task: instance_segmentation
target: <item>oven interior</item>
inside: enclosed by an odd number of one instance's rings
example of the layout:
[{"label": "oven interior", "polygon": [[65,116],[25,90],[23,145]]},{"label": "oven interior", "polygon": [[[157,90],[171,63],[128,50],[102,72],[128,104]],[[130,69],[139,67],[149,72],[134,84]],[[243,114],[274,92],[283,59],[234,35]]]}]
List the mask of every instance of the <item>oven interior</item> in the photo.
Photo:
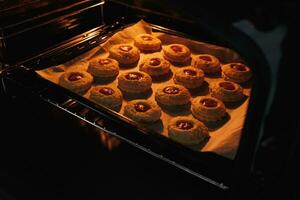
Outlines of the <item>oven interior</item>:
[{"label": "oven interior", "polygon": [[[233,173],[245,173],[250,165],[255,143],[259,132],[261,118],[265,100],[265,96],[267,88],[267,79],[262,76],[265,72],[266,62],[259,50],[251,40],[236,30],[220,30],[208,23],[165,16],[161,14],[127,6],[114,1],[103,4],[104,19],[101,25],[78,34],[76,31],[69,31],[67,40],[63,37],[48,49],[40,48],[36,51],[43,52],[35,55],[26,55],[17,64],[6,66],[1,73],[4,94],[15,101],[29,101],[34,97],[47,104],[51,109],[62,111],[78,119],[79,123],[85,123],[91,125],[92,129],[105,132],[139,149],[204,181],[222,190],[230,189],[233,179]],[[61,87],[51,84],[37,76],[34,71],[65,62],[90,50],[107,40],[113,33],[135,22],[142,18],[155,25],[157,30],[169,33],[183,35],[189,35],[190,38],[227,47],[235,50],[242,56],[244,60],[252,66],[255,76],[252,95],[250,101],[239,149],[235,160],[230,160],[212,153],[206,152],[199,153],[190,150],[163,137],[151,134],[144,130],[138,130],[131,123],[120,120],[114,113],[107,109],[91,102]],[[8,61],[21,59],[8,56]],[[12,44],[12,50],[7,49],[8,55],[15,48]],[[14,39],[12,43],[19,41]],[[255,108],[258,112],[252,112]],[[30,44],[21,44],[25,46]]]}]

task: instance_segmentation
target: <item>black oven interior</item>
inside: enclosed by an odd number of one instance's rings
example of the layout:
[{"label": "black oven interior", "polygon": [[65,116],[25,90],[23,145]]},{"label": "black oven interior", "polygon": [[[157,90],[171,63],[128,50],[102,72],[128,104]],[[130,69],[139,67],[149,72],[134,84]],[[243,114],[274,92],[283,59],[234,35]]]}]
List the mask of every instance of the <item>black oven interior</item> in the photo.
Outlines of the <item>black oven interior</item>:
[{"label": "black oven interior", "polygon": [[[68,21],[73,22],[72,17],[83,20],[75,21],[77,25],[73,31],[49,30],[49,38],[54,34],[61,34],[57,41],[51,40],[52,44],[40,42],[45,46],[35,48],[30,54],[25,53],[19,57],[14,54],[16,38],[12,37],[5,41],[10,47],[1,55],[6,64],[1,72],[2,87],[1,92],[1,102],[5,115],[0,116],[7,122],[3,126],[3,130],[11,130],[3,136],[3,151],[9,152],[3,158],[3,162],[10,163],[3,166],[3,188],[9,193],[21,195],[19,197],[29,196],[33,194],[37,197],[48,195],[49,199],[53,197],[104,197],[115,198],[114,192],[126,196],[147,194],[146,198],[155,198],[161,195],[172,198],[178,194],[192,199],[202,188],[213,197],[221,197],[240,190],[242,186],[252,190],[257,180],[251,176],[251,168],[260,131],[268,90],[268,66],[263,55],[257,46],[245,35],[233,28],[225,29],[211,23],[188,19],[168,16],[150,10],[129,6],[112,0],[92,9],[87,9],[87,14],[77,13],[80,17],[72,15]],[[153,24],[166,28],[162,31],[183,33],[193,38],[231,48],[237,51],[250,65],[254,66],[255,82],[247,116],[237,156],[233,161],[211,153],[203,153],[199,154],[186,149],[164,138],[143,134],[133,126],[120,120],[106,109],[98,106],[66,90],[51,84],[36,76],[34,70],[61,63],[77,56],[91,49],[104,41],[117,30],[135,22],[140,19],[144,19]],[[37,44],[27,40],[22,46]],[[97,19],[102,16],[104,12],[104,21]],[[250,178],[249,183],[241,178]],[[39,34],[46,30],[40,29]],[[19,37],[26,37],[24,33]],[[94,17],[98,20],[90,20]],[[157,183],[157,187],[152,186]],[[134,185],[133,189],[130,183]]]}]

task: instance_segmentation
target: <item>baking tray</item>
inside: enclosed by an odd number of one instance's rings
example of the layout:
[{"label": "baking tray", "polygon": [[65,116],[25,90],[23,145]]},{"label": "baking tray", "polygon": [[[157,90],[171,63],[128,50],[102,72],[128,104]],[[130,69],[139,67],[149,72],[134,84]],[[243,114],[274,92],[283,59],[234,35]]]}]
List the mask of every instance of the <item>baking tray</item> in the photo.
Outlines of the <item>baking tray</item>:
[{"label": "baking tray", "polygon": [[[104,57],[108,57],[107,48],[113,39],[113,43],[128,43],[132,42],[132,38],[139,33],[151,33],[153,30],[153,34],[162,40],[163,46],[172,43],[179,43],[187,45],[191,50],[192,54],[205,53],[211,54],[216,56],[220,59],[221,63],[238,62],[242,62],[242,60],[237,53],[230,49],[206,43],[199,41],[191,40],[189,36],[177,32],[163,27],[152,24],[148,24],[143,21],[137,22],[139,23],[129,25],[115,32],[116,33],[106,38],[106,41],[90,51],[75,58],[67,62],[41,70],[35,71],[43,78],[53,83],[58,84],[58,79],[62,72],[56,68],[59,68],[65,71],[76,68],[79,69],[86,70],[89,61],[98,56]],[[244,99],[246,100],[235,104],[227,105],[228,118],[212,125],[208,126],[210,130],[210,139],[205,143],[200,145],[188,146],[187,147],[193,150],[203,152],[213,152],[230,159],[234,159],[239,143],[239,141],[247,110],[249,98]],[[163,109],[162,116],[162,121],[152,125],[139,124],[127,118],[122,114],[124,106],[128,100],[132,100],[132,96],[127,99],[125,95],[121,111],[117,113],[111,111],[121,119],[126,121],[137,127],[141,130],[145,130],[149,133],[162,135],[165,137],[169,137],[166,130],[167,124],[171,117],[181,115],[191,115],[190,110],[179,110],[167,111]],[[220,77],[205,77],[205,80],[208,84],[197,91],[192,92],[192,96],[193,98],[200,95],[209,95],[208,89],[207,85],[222,78]],[[162,56],[161,52],[150,54],[142,54],[138,64],[132,68],[120,68],[120,74],[121,74],[127,71],[138,70],[139,63],[147,56],[157,54],[155,55]],[[148,96],[145,96],[145,98],[154,100],[154,95],[156,88],[162,84],[174,82],[171,77],[165,81],[161,82],[154,82],[152,86],[152,94]],[[245,95],[249,97],[251,94],[251,84],[243,85],[245,91]],[[107,85],[117,86],[117,78]],[[82,96],[85,98],[89,99],[89,91]],[[172,65],[171,70],[174,71],[177,67]],[[94,86],[100,84],[99,82],[94,82]]]}]

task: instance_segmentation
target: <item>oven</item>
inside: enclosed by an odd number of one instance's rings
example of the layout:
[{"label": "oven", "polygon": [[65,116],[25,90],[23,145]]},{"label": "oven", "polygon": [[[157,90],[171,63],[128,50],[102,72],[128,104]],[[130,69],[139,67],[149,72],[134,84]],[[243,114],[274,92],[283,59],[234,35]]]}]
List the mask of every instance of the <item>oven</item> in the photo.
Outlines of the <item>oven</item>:
[{"label": "oven", "polygon": [[[126,197],[143,195],[141,199],[154,198],[161,196],[193,199],[202,193],[217,197],[228,197],[239,199],[240,195],[253,193],[261,187],[263,175],[254,170],[254,162],[259,144],[269,88],[269,76],[268,65],[261,51],[251,39],[241,32],[233,28],[225,28],[211,22],[173,16],[116,1],[67,1],[57,4],[46,1],[29,1],[22,5],[2,10],[12,21],[2,19],[3,25],[1,43],[1,100],[3,128],[3,151],[7,152],[3,159],[2,187],[8,198],[23,198],[33,195],[40,198],[89,198],[100,197],[114,198],[119,195]],[[80,57],[108,41],[114,34],[139,22],[142,19],[147,22],[153,31],[225,47],[238,53],[241,59],[253,69],[253,79],[248,107],[238,143],[234,156],[229,158],[218,153],[209,151],[196,151],[159,134],[155,133],[80,95],[42,78],[36,71],[47,69]],[[21,12],[11,16],[12,8]],[[22,21],[22,17],[29,17]]]}]

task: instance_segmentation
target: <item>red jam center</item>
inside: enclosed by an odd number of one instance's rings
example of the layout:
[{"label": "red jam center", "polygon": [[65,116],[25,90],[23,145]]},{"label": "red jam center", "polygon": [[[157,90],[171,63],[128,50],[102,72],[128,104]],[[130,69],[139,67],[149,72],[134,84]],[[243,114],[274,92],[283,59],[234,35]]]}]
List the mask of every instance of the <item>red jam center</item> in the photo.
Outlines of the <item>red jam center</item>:
[{"label": "red jam center", "polygon": [[241,64],[231,64],[231,68],[232,68],[238,71],[246,71],[247,70],[245,66]]},{"label": "red jam center", "polygon": [[75,81],[79,80],[83,78],[83,75],[79,73],[72,73],[68,78],[69,81]]},{"label": "red jam center", "polygon": [[152,41],[153,39],[153,37],[151,36],[147,36],[145,35],[140,37],[145,41]]},{"label": "red jam center", "polygon": [[179,88],[173,86],[169,86],[165,88],[164,89],[163,91],[167,94],[178,94],[179,92]]},{"label": "red jam center", "polygon": [[114,92],[115,91],[110,88],[104,87],[106,88],[102,88],[98,91],[101,93],[105,95],[112,95]]},{"label": "red jam center", "polygon": [[111,60],[105,59],[100,59],[99,62],[99,64],[103,65],[111,63]]},{"label": "red jam center", "polygon": [[193,70],[184,70],[184,72],[186,75],[195,76],[197,75],[197,72]]},{"label": "red jam center", "polygon": [[142,103],[137,103],[133,105],[135,106],[134,107],[137,112],[145,112],[150,109],[150,106]]},{"label": "red jam center", "polygon": [[125,77],[127,78],[125,79],[132,80],[140,80],[143,76],[143,75],[137,72],[131,72],[133,73],[128,73]]},{"label": "red jam center", "polygon": [[193,128],[193,124],[189,122],[185,121],[181,121],[177,123],[176,126],[180,129],[187,130]]},{"label": "red jam center", "polygon": [[202,105],[203,105],[207,107],[217,107],[217,102],[215,100],[209,99],[204,99],[201,101]]},{"label": "red jam center", "polygon": [[235,86],[231,83],[229,82],[222,82],[218,85],[221,85],[219,86],[227,90],[235,90]]},{"label": "red jam center", "polygon": [[183,52],[183,48],[180,46],[174,45],[170,47],[172,48],[171,49],[176,53]]},{"label": "red jam center", "polygon": [[124,46],[120,46],[119,49],[126,52],[128,52],[134,47],[127,45],[122,45]]},{"label": "red jam center", "polygon": [[150,65],[155,66],[157,66],[161,64],[161,62],[159,58],[151,58],[150,61]]},{"label": "red jam center", "polygon": [[211,62],[212,60],[212,58],[208,56],[199,56],[199,58],[205,61]]}]

